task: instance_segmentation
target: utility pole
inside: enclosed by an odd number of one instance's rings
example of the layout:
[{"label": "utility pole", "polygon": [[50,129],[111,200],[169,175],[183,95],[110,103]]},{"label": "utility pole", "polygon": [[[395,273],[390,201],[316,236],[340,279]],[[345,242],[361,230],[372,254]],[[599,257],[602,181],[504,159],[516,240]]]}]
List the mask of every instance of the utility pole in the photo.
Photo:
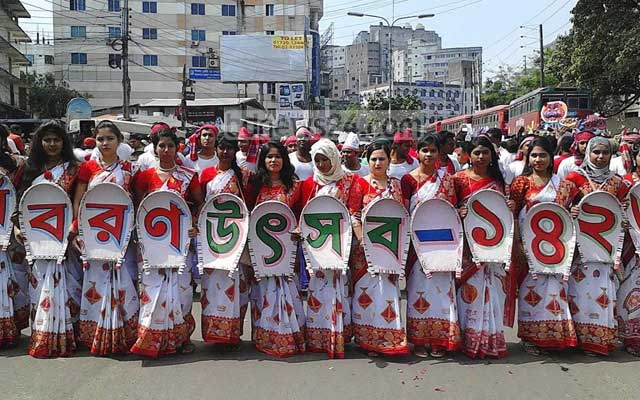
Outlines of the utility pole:
[{"label": "utility pole", "polygon": [[545,87],[545,79],[544,64],[545,66],[544,59],[544,44],[543,29],[543,25],[541,24],[539,25],[540,45],[540,85],[541,87]]},{"label": "utility pole", "polygon": [[527,56],[525,56],[527,55],[523,56],[524,60],[524,74],[527,75]]},{"label": "utility pole", "polygon": [[131,85],[128,68],[129,64],[129,51],[128,47],[129,35],[129,0],[124,0],[124,6],[122,9],[122,24],[121,28],[122,44],[122,69],[123,75],[122,79],[123,97],[123,115],[125,120],[130,120],[130,99]]}]

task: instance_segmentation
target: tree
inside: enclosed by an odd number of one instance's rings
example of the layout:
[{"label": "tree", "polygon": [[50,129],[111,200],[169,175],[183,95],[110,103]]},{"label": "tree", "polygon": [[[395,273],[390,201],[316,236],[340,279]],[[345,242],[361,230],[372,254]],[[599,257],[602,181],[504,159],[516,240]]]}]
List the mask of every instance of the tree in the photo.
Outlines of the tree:
[{"label": "tree", "polygon": [[57,83],[53,74],[27,74],[26,79],[30,86],[29,101],[32,113],[40,118],[58,118],[63,117],[66,113],[66,107],[68,102],[75,97],[81,97],[90,98],[91,96],[87,94],[83,94],[75,90],[69,88],[66,82]]},{"label": "tree", "polygon": [[[513,100],[540,87],[540,59],[539,55],[529,57],[528,63],[531,67],[526,70],[522,69],[516,69],[510,66],[504,67],[501,66],[493,78],[489,79],[485,82],[482,100],[483,108],[488,108],[499,105],[508,104]],[[556,86],[560,82],[557,76],[549,71],[545,68],[545,86]],[[545,58],[547,59],[555,53],[554,49],[549,48],[545,50]]]},{"label": "tree", "polygon": [[580,87],[590,88],[593,92],[594,108],[607,116],[617,115],[635,102],[640,96],[640,14],[640,6],[638,0],[579,0],[572,12],[573,16],[573,27],[567,35],[559,38],[556,43],[556,50],[549,60],[548,68],[564,82]]}]

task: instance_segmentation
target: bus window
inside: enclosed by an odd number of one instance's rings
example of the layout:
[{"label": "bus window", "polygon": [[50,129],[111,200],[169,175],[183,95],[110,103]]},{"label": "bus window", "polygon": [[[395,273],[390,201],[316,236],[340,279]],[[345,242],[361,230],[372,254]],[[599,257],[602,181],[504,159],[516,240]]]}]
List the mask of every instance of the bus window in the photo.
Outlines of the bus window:
[{"label": "bus window", "polygon": [[584,98],[579,98],[579,109],[589,109],[591,108],[589,98],[587,97],[582,97]]},{"label": "bus window", "polygon": [[577,109],[582,107],[579,107],[580,99],[575,97],[568,97],[567,105],[569,109]]}]

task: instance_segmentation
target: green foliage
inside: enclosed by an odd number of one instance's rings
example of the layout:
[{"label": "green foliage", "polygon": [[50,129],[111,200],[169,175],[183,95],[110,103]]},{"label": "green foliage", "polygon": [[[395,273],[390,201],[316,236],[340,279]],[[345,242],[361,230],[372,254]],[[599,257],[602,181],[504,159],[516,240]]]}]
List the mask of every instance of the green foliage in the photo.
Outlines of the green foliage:
[{"label": "green foliage", "polygon": [[[499,105],[508,104],[513,100],[523,95],[540,87],[540,55],[527,59],[528,68],[524,71],[524,65],[520,70],[509,66],[505,67],[501,66],[496,74],[491,79],[487,79],[484,85],[484,92],[482,98],[482,102],[483,108],[488,108]],[[545,86],[557,86],[560,82],[556,75],[551,73],[546,67],[546,60],[553,56],[554,50],[549,48],[545,50]]]},{"label": "green foliage", "polygon": [[556,50],[549,61],[548,68],[564,82],[574,86],[592,88],[595,109],[608,116],[613,116],[621,112],[634,102],[640,95],[640,8],[638,0],[579,0],[573,11],[573,26],[568,35],[558,38],[556,45]]},{"label": "green foliage", "polygon": [[59,118],[65,116],[67,103],[73,98],[78,97],[90,98],[91,96],[87,94],[83,94],[75,90],[69,88],[66,82],[57,83],[53,74],[26,74],[26,80],[30,86],[29,101],[32,113],[39,118]]},{"label": "green foliage", "polygon": [[[422,109],[422,102],[418,97],[413,95],[403,96],[397,96],[391,97],[391,102],[392,110],[403,111],[413,111]],[[376,92],[370,100],[369,98],[367,109],[371,111],[384,111],[389,109],[389,98],[381,92]]]}]

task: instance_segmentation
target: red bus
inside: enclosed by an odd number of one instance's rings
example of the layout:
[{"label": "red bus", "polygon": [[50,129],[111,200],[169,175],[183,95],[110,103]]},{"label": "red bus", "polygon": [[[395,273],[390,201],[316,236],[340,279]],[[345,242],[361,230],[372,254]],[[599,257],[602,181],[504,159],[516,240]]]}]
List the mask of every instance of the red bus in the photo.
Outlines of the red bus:
[{"label": "red bus", "polygon": [[457,133],[463,124],[471,124],[472,120],[472,115],[463,115],[444,119],[428,125],[426,131],[428,133],[438,133],[444,130],[452,132]]},{"label": "red bus", "polygon": [[472,125],[474,130],[497,128],[501,129],[504,134],[506,134],[508,130],[509,114],[509,105],[499,105],[474,113],[472,117]]},{"label": "red bus", "polygon": [[509,114],[508,131],[510,135],[516,134],[521,127],[534,129],[540,126],[541,120],[540,113],[543,107],[547,102],[558,101],[562,101],[567,104],[568,110],[567,118],[578,118],[582,119],[593,113],[592,108],[592,95],[590,89],[570,88],[562,88],[544,87],[533,91],[512,101],[509,106]]}]

